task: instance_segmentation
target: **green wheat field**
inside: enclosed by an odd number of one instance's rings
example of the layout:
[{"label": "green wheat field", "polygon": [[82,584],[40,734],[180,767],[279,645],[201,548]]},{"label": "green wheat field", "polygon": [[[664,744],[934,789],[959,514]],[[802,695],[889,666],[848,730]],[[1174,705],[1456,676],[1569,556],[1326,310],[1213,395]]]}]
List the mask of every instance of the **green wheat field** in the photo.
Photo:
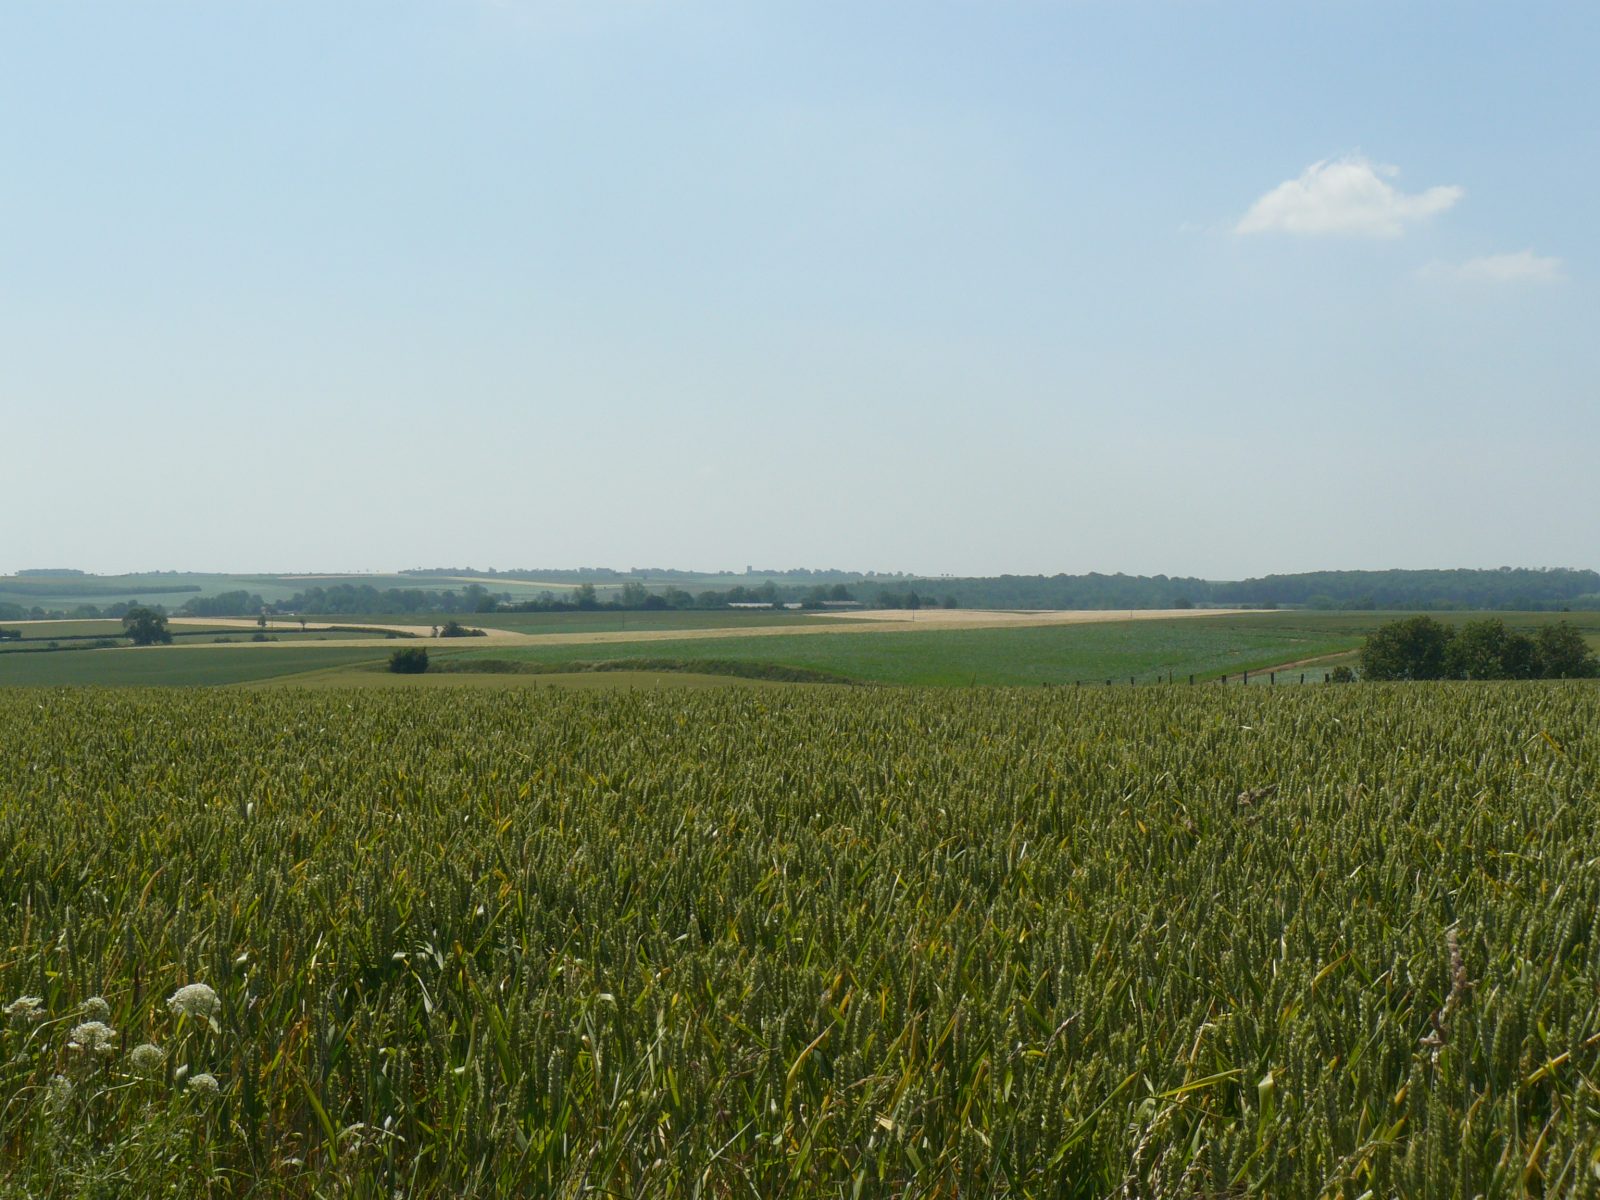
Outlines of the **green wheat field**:
[{"label": "green wheat field", "polygon": [[461,691],[8,690],[0,694],[0,1005],[0,1197],[862,1196],[1205,1197],[1571,1196],[1600,1189],[1599,702],[1586,685],[1471,684],[1252,689]]}]

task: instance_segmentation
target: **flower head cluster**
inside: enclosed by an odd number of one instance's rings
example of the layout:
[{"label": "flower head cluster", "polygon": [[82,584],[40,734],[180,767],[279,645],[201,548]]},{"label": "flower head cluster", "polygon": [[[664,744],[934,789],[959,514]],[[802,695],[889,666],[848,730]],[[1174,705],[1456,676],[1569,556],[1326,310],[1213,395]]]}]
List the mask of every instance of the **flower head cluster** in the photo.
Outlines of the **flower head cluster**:
[{"label": "flower head cluster", "polygon": [[17,1023],[29,1023],[40,1020],[45,1014],[42,997],[22,995],[5,1007],[4,1012],[7,1018]]},{"label": "flower head cluster", "polygon": [[78,1024],[72,1030],[69,1037],[68,1048],[74,1051],[92,1055],[109,1055],[117,1052],[117,1032],[102,1021],[93,1020]]},{"label": "flower head cluster", "polygon": [[97,995],[91,997],[84,1001],[81,1007],[82,1015],[86,1021],[109,1022],[111,1018],[111,1008],[109,1004],[103,997]]},{"label": "flower head cluster", "polygon": [[203,983],[193,983],[180,988],[167,1001],[169,1010],[177,1014],[207,1021],[214,1032],[220,1032],[219,1016],[221,1009],[220,998],[211,987]]},{"label": "flower head cluster", "polygon": [[157,1074],[162,1068],[165,1058],[165,1052],[159,1047],[151,1043],[143,1043],[133,1049],[128,1056],[128,1063],[132,1070],[139,1075],[150,1076]]},{"label": "flower head cluster", "polygon": [[210,1073],[199,1073],[187,1079],[187,1090],[203,1098],[211,1098],[217,1096],[220,1090],[220,1085],[215,1076]]},{"label": "flower head cluster", "polygon": [[74,1084],[65,1075],[57,1074],[52,1076],[48,1084],[46,1094],[47,1105],[53,1110],[60,1111],[66,1108],[71,1102],[75,1092]]}]

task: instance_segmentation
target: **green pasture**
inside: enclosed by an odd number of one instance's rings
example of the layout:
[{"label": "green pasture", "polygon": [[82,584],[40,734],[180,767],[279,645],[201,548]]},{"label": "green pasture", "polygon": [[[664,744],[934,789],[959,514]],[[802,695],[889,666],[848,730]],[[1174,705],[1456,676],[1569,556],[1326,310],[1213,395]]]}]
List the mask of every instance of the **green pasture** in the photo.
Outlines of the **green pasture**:
[{"label": "green pasture", "polygon": [[[244,586],[241,576],[201,573],[138,573],[121,575],[67,576],[0,576],[0,603],[15,603],[23,607],[70,610],[79,605],[103,606],[123,601],[158,604],[174,611],[191,599],[236,590]],[[301,585],[264,581],[250,584],[248,589],[262,595],[268,602],[289,598]]]},{"label": "green pasture", "polygon": [[[74,638],[119,638],[125,635],[121,620],[97,619],[92,620],[0,621],[0,628],[20,630],[23,637],[17,641],[8,640],[0,641],[0,652],[9,646],[34,645]],[[175,638],[209,637],[224,634],[242,634],[247,637],[254,630],[236,626],[208,625],[171,625],[169,630]]]},{"label": "green pasture", "polygon": [[846,619],[797,611],[716,609],[712,610],[534,612],[474,614],[382,614],[351,616],[306,616],[309,621],[369,625],[441,625],[452,619],[470,627],[500,629],[529,634],[585,633],[751,628],[851,623]]},{"label": "green pasture", "polygon": [[0,641],[0,650],[21,644],[35,645],[66,638],[91,637],[122,637],[124,632],[121,622],[116,620],[53,620],[49,621],[0,621],[0,628],[20,631],[23,637],[17,641],[8,640]]},{"label": "green pasture", "polygon": [[54,576],[32,577],[0,576],[0,603],[14,603],[24,608],[69,609],[79,605],[101,606],[125,600],[163,604],[173,610],[206,589],[197,580],[226,578],[218,576],[162,575],[145,574],[114,576]]},{"label": "green pasture", "polygon": [[247,644],[236,646],[160,646],[140,648],[92,649],[29,653],[0,653],[0,686],[31,685],[66,686],[213,686],[262,680],[323,668],[386,660],[388,651],[382,648],[341,646],[333,642],[319,645]]}]

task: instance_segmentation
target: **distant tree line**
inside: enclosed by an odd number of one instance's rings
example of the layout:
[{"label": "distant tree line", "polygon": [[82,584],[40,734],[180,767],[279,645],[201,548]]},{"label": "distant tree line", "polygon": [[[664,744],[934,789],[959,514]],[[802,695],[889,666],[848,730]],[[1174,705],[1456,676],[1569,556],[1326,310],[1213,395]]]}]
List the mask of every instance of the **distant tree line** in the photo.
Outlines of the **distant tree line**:
[{"label": "distant tree line", "polygon": [[1600,608],[1600,574],[1592,570],[1501,568],[1490,570],[1413,570],[1317,572],[1215,584],[1208,599],[1216,604],[1247,600],[1319,608],[1423,610],[1487,610],[1556,611],[1566,608]]},{"label": "distant tree line", "polygon": [[[1519,610],[1600,609],[1600,573],[1591,570],[1502,568],[1495,570],[1338,571],[1268,576],[1237,581],[1211,581],[1190,577],[1084,574],[921,579],[898,575],[853,575],[843,572],[762,572],[763,582],[720,589],[693,590],[682,585],[650,590],[634,573],[611,570],[474,572],[503,579],[573,579],[580,586],[504,604],[521,611],[721,607],[731,603],[820,604],[823,599],[854,599],[869,607],[951,607],[1047,609],[1129,609],[1211,607],[1299,607],[1354,610]],[[429,607],[428,595],[440,598],[439,612],[476,611],[492,599],[488,590],[475,583],[460,592],[387,591],[344,584],[326,591],[345,595],[360,589],[367,598],[348,608],[319,607],[311,595],[297,597],[287,605],[301,611],[334,612],[423,611]],[[406,597],[396,609],[361,607],[379,596]],[[651,577],[693,580],[694,572],[650,572]],[[597,583],[613,593],[603,601],[594,592]],[[440,569],[437,574],[469,574],[469,568]]]},{"label": "distant tree line", "polygon": [[[402,575],[421,577],[485,577],[525,581],[579,582],[594,581],[610,584],[630,580],[670,580],[681,582],[724,579],[727,573],[711,573],[669,568],[631,568],[625,571],[603,567],[553,568],[478,569],[470,567],[434,567],[403,570]],[[761,569],[750,567],[745,574],[797,583],[820,582],[858,582],[877,579],[900,579],[917,578],[903,573],[855,572],[836,569],[791,568],[785,569]]]},{"label": "distant tree line", "polygon": [[208,597],[196,597],[186,602],[180,611],[182,615],[200,617],[234,617],[256,615],[266,606],[261,596],[242,590],[235,590]]},{"label": "distant tree line", "polygon": [[1482,610],[1551,611],[1600,608],[1600,575],[1591,570],[1502,568],[1495,570],[1419,570],[1318,572],[1268,576],[1237,581],[1209,581],[1191,577],[1104,575],[1011,576],[939,580],[937,586],[954,594],[961,607],[1082,609],[1288,606],[1335,610]]},{"label": "distant tree line", "polygon": [[[265,605],[274,611],[342,615],[527,611],[709,609],[735,604],[792,604],[823,609],[829,602],[854,601],[868,607],[911,608],[931,606],[1038,609],[1132,609],[1208,607],[1296,607],[1357,610],[1522,610],[1600,609],[1600,575],[1591,570],[1553,569],[1342,571],[1267,576],[1239,581],[1209,581],[1191,577],[1085,574],[923,579],[897,575],[863,575],[829,571],[766,573],[760,582],[697,591],[677,584],[651,589],[634,573],[610,570],[473,572],[468,567],[405,572],[418,578],[469,573],[506,580],[573,578],[578,587],[546,591],[524,600],[474,582],[458,589],[386,588],[352,582],[310,587],[285,600]],[[139,601],[124,600],[98,607],[87,602],[65,610],[0,600],[0,621],[58,617],[118,619]],[[192,596],[180,610],[189,616],[255,616],[264,607],[261,595],[241,589],[210,597]],[[115,586],[92,577],[80,582],[88,596]],[[14,580],[0,582],[0,590],[24,600],[29,596]],[[650,572],[652,578],[694,580],[695,572]],[[29,580],[29,587],[56,586]]]},{"label": "distant tree line", "polygon": [[397,588],[379,589],[367,584],[335,584],[310,587],[272,606],[275,611],[332,615],[440,613],[449,614],[493,611],[488,591],[480,585],[470,584],[461,590],[401,589]]},{"label": "distant tree line", "polygon": [[1493,680],[1594,678],[1600,675],[1600,663],[1579,631],[1562,621],[1538,627],[1531,635],[1508,629],[1500,619],[1490,618],[1467,622],[1457,629],[1424,614],[1381,625],[1368,637],[1360,653],[1361,677],[1374,681],[1413,680]]},{"label": "distant tree line", "polygon": [[938,597],[911,589],[901,591],[879,587],[851,588],[841,583],[805,587],[781,586],[770,580],[754,586],[737,585],[723,590],[710,589],[694,593],[673,586],[655,592],[636,581],[628,581],[603,600],[590,581],[562,593],[546,591],[533,598],[500,604],[497,610],[507,612],[718,610],[734,606],[798,607],[810,611],[822,611],[834,605],[905,609],[945,606],[956,607],[954,596]]},{"label": "distant tree line", "polygon": [[[78,620],[121,619],[129,610],[141,606],[138,600],[124,600],[101,606],[86,604],[76,605],[68,609],[37,606],[25,606],[12,602],[0,602],[0,620],[27,620],[72,619]],[[158,604],[149,606],[164,613],[165,609]]]},{"label": "distant tree line", "polygon": [[[593,583],[585,581],[574,588],[559,593],[547,590],[529,599],[501,604],[498,610],[512,612],[614,611],[657,611],[725,608],[733,604],[781,607],[790,600],[792,594],[769,581],[753,587],[737,586],[724,590],[705,590],[695,594],[675,586],[653,592],[637,581],[629,581],[603,600]],[[849,590],[838,584],[834,589],[816,588],[815,607],[823,607],[823,599],[852,600]]]}]

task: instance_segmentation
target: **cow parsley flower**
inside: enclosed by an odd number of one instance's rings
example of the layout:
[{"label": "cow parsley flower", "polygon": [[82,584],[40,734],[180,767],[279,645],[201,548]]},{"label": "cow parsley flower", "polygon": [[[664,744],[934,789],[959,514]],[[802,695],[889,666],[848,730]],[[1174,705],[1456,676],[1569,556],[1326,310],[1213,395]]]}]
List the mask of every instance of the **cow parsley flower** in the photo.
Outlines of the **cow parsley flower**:
[{"label": "cow parsley flower", "polygon": [[92,1020],[75,1025],[69,1036],[68,1048],[74,1051],[97,1055],[107,1055],[116,1053],[117,1032],[102,1021]]},{"label": "cow parsley flower", "polygon": [[132,1070],[138,1074],[148,1076],[156,1075],[161,1069],[165,1059],[165,1052],[159,1047],[151,1043],[143,1043],[132,1050],[128,1056],[128,1063]]},{"label": "cow parsley flower", "polygon": [[6,1017],[15,1022],[24,1023],[37,1021],[45,1015],[42,997],[23,995],[11,1002],[4,1010]]},{"label": "cow parsley flower", "polygon": [[75,1090],[74,1083],[64,1075],[56,1074],[50,1080],[47,1086],[46,1097],[47,1106],[54,1111],[60,1111],[64,1109],[71,1103]]},{"label": "cow parsley flower", "polygon": [[218,1019],[221,1009],[220,999],[211,987],[203,983],[193,983],[180,988],[168,1000],[168,1009],[177,1014],[207,1021],[214,1032],[221,1032]]},{"label": "cow parsley flower", "polygon": [[97,995],[91,997],[84,1001],[81,1007],[82,1014],[87,1021],[107,1023],[111,1018],[111,1008],[109,1004],[103,997]]},{"label": "cow parsley flower", "polygon": [[215,1076],[210,1073],[199,1073],[187,1079],[187,1090],[191,1091],[204,1098],[211,1098],[217,1096],[220,1090],[220,1085]]}]

